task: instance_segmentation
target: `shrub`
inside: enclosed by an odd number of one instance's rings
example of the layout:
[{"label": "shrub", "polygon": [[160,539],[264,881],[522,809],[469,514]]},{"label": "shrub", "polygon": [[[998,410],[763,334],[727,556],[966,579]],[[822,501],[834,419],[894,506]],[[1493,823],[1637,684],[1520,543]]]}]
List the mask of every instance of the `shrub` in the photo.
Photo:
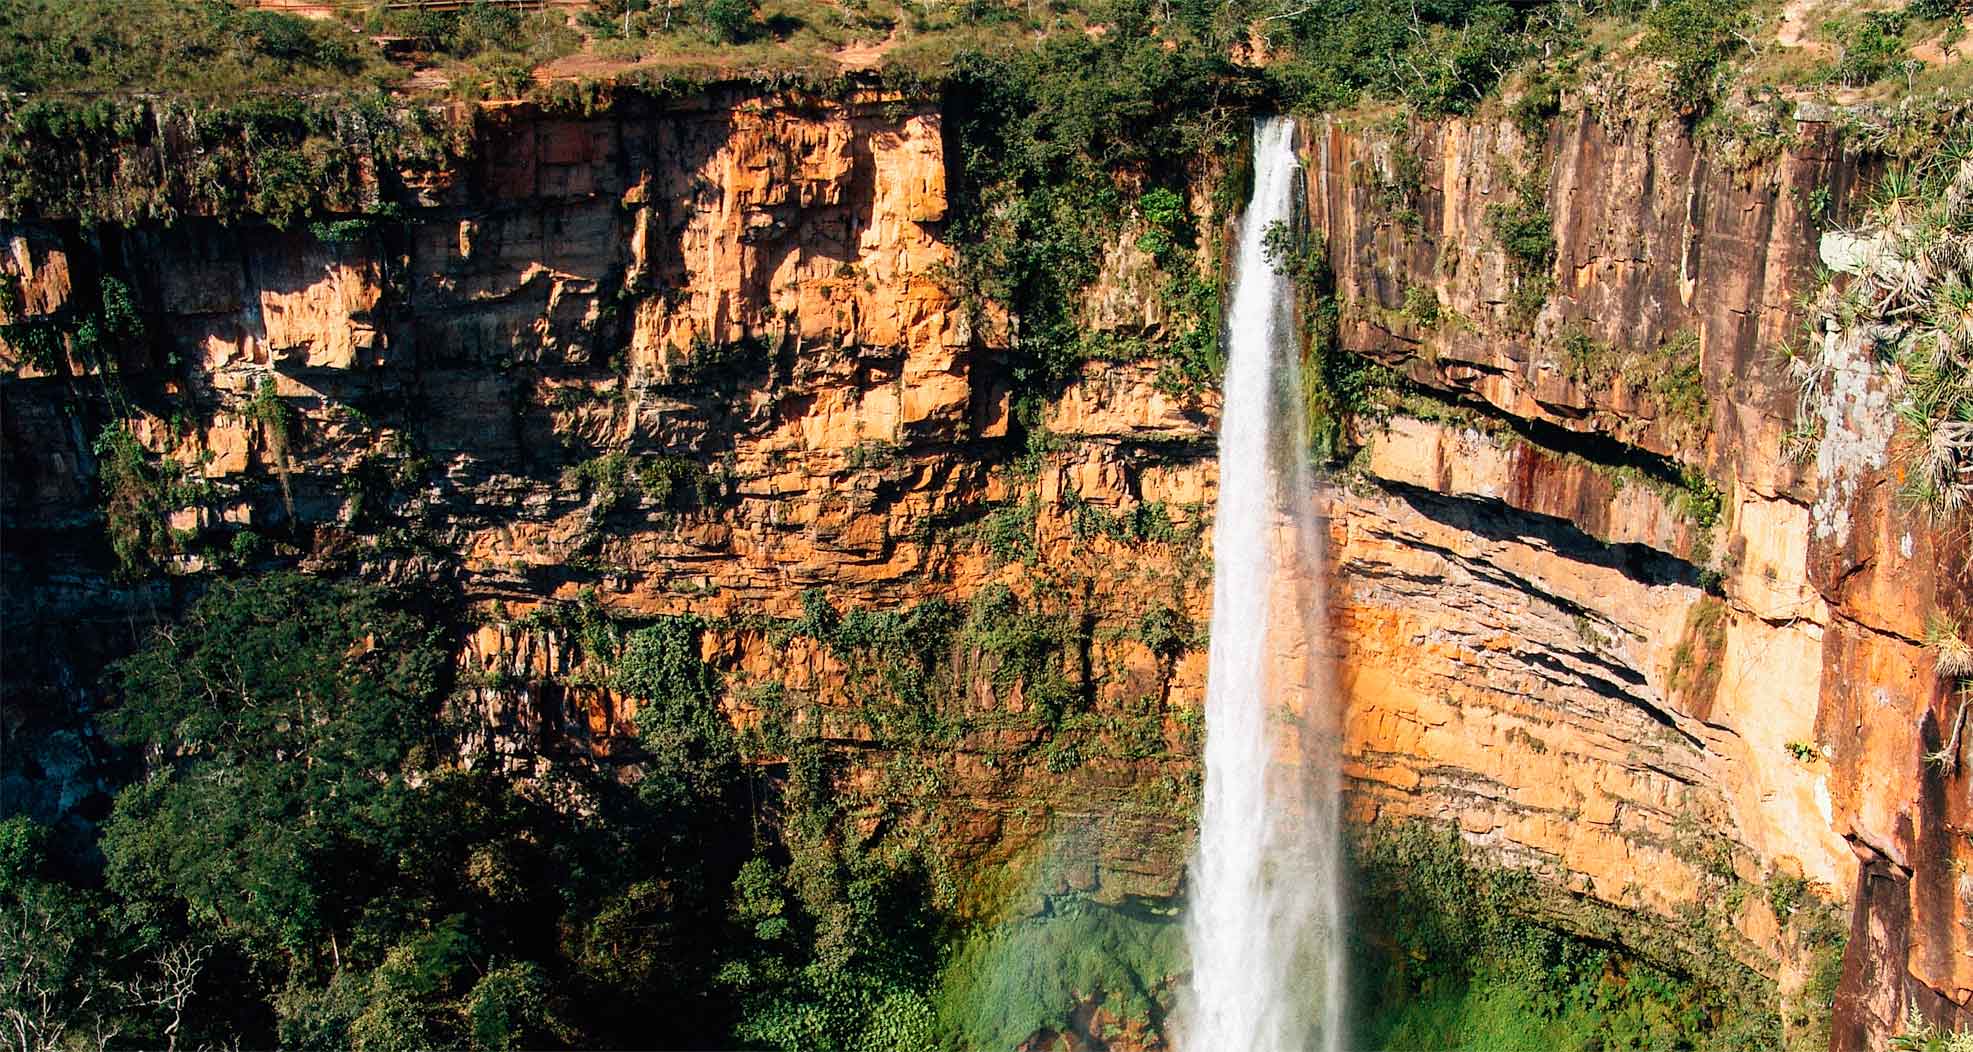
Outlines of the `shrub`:
[{"label": "shrub", "polygon": [[1700,341],[1697,333],[1685,329],[1671,337],[1661,348],[1644,385],[1677,434],[1689,441],[1702,437],[1709,419],[1711,401],[1705,386]]},{"label": "shrub", "polygon": [[1283,32],[1269,27],[1278,39],[1285,37],[1293,60],[1270,63],[1268,74],[1295,108],[1320,109],[1348,107],[1366,94],[1402,98],[1424,114],[1466,113],[1494,88],[1503,74],[1553,32],[1553,22],[1529,18],[1529,8],[1478,0],[1456,0],[1416,5],[1395,0],[1317,0],[1295,5]]},{"label": "shrub", "polygon": [[1008,503],[994,510],[978,523],[977,532],[980,543],[991,556],[996,565],[1012,562],[1030,562],[1037,554],[1036,532],[1039,513],[1039,500],[1031,495],[1020,500]]},{"label": "shrub", "polygon": [[667,809],[682,809],[694,801],[719,800],[737,775],[737,738],[718,704],[724,688],[719,676],[699,655],[700,622],[691,616],[668,616],[626,634],[614,667],[613,685],[625,695],[638,701],[635,723],[648,760],[639,789],[646,799]]},{"label": "shrub", "polygon": [[1556,252],[1553,230],[1553,217],[1545,205],[1545,173],[1530,172],[1515,181],[1511,202],[1493,204],[1488,207],[1487,218],[1507,256],[1519,269],[1529,272],[1542,272],[1552,267]]},{"label": "shrub", "polygon": [[1498,1048],[1728,1048],[1742,1035],[1752,1044],[1772,1048],[1778,1040],[1779,1023],[1770,1004],[1745,998],[1740,990],[1669,973],[1612,946],[1601,936],[1592,941],[1543,925],[1553,908],[1530,871],[1502,867],[1476,857],[1455,832],[1413,823],[1381,823],[1370,828],[1353,846],[1362,900],[1355,913],[1366,921],[1354,973],[1379,978],[1371,988],[1375,1003],[1356,1042],[1362,1047],[1419,1049]]},{"label": "shrub", "polygon": [[1848,87],[1860,87],[1876,82],[1900,70],[1906,57],[1906,46],[1903,37],[1908,20],[1907,11],[1867,11],[1850,18],[1831,22],[1826,28],[1837,40],[1841,55],[1824,74],[1829,81]]},{"label": "shrub", "polygon": [[1723,660],[1731,614],[1725,602],[1715,596],[1703,596],[1689,611],[1685,631],[1672,653],[1668,679],[1670,690],[1686,698],[1688,703],[1701,706],[1710,704],[1717,692],[1723,671]]},{"label": "shrub", "polygon": [[154,637],[151,645],[115,669],[123,703],[104,718],[106,729],[121,743],[154,748],[160,775],[121,794],[104,836],[112,887],[137,900],[161,896],[183,900],[195,920],[307,961],[325,950],[329,930],[352,921],[341,892],[315,880],[313,867],[330,863],[345,838],[363,839],[366,810],[387,806],[405,786],[415,748],[431,743],[445,662],[428,627],[389,606],[379,594],[292,575],[275,575],[241,583],[220,582],[192,608],[184,624]]},{"label": "shrub", "polygon": [[1441,320],[1441,305],[1434,290],[1427,286],[1411,286],[1406,289],[1401,313],[1425,329],[1437,328]]},{"label": "shrub", "polygon": [[1561,335],[1561,349],[1567,374],[1575,382],[1600,385],[1609,383],[1616,375],[1620,357],[1610,345],[1594,338],[1581,324],[1570,324]]},{"label": "shrub", "polygon": [[1128,203],[1117,187],[1120,173],[1148,173],[1155,182],[1138,203],[1151,223],[1150,246],[1182,294],[1172,301],[1192,315],[1185,326],[1171,326],[1183,346],[1176,355],[1188,377],[1210,372],[1218,320],[1213,288],[1191,283],[1181,260],[1191,236],[1179,196],[1166,188],[1204,148],[1239,149],[1227,118],[1238,110],[1242,94],[1218,54],[1185,37],[1165,45],[1153,31],[1152,5],[1128,1],[1114,6],[1112,30],[1095,39],[1078,33],[1050,37],[1028,51],[963,52],[953,60],[946,78],[946,127],[962,176],[955,190],[953,239],[962,247],[961,287],[971,302],[996,301],[1019,319],[1019,341],[1011,366],[1024,391],[1051,387],[1067,380],[1092,350],[1077,322],[1081,291],[1096,277],[1098,256]]},{"label": "shrub", "polygon": [[1963,638],[1961,620],[1935,611],[1927,619],[1925,629],[1925,646],[1933,654],[1935,675],[1943,679],[1973,678],[1973,644]]},{"label": "shrub", "polygon": [[1003,584],[994,583],[974,594],[959,636],[960,644],[973,648],[991,662],[993,681],[998,689],[1020,684],[1023,696],[1044,726],[1056,728],[1077,704],[1077,687],[1071,676],[1069,657],[1086,638],[1082,629],[1066,614],[1031,608]]},{"label": "shrub", "polygon": [[218,98],[266,87],[287,90],[339,86],[392,75],[366,42],[334,22],[312,20],[220,2],[186,3],[179,0],[7,0],[0,37],[0,87],[13,92],[167,91]]},{"label": "shrub", "polygon": [[1699,114],[1710,107],[1718,89],[1718,78],[1722,67],[1744,47],[1746,0],[1659,0],[1644,15],[1646,31],[1641,46],[1643,52],[1668,62],[1667,91],[1670,101],[1683,114]]},{"label": "shrub", "polygon": [[1318,464],[1338,464],[1352,452],[1351,425],[1358,417],[1382,413],[1387,395],[1398,385],[1397,373],[1342,348],[1339,336],[1340,316],[1324,238],[1318,236],[1300,237],[1287,225],[1278,225],[1263,234],[1269,263],[1292,282],[1306,333],[1300,372],[1301,390],[1311,458]]},{"label": "shrub", "polygon": [[701,20],[714,39],[726,43],[740,42],[750,36],[754,27],[756,15],[754,0],[705,0]]}]

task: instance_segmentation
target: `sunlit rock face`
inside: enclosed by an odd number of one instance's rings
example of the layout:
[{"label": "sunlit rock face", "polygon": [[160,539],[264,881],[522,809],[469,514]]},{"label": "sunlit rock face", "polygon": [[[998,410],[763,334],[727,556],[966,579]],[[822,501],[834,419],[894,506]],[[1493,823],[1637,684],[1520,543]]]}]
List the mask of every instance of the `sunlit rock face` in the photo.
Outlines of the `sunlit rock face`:
[{"label": "sunlit rock face", "polygon": [[[1098,720],[1080,764],[1007,763],[1034,734],[1014,718],[986,722],[942,759],[937,837],[967,867],[993,867],[1065,837],[1085,847],[1062,879],[1104,897],[1177,892],[1191,838],[1204,649],[1159,653],[1128,628],[1165,609],[1203,626],[1210,615],[1209,525],[1219,398],[1158,384],[1156,363],[1095,362],[1038,413],[1052,439],[1029,475],[1011,471],[1014,410],[1003,354],[1019,323],[961,299],[949,234],[952,158],[935,103],[874,93],[822,99],[735,89],[677,101],[626,100],[586,118],[513,107],[483,114],[470,161],[419,185],[402,221],[345,241],[188,218],[171,227],[100,233],[23,217],[0,223],[0,264],[28,317],[77,310],[106,268],[128,274],[164,354],[122,361],[140,441],[214,487],[171,525],[221,542],[250,525],[314,568],[394,581],[441,580],[485,621],[461,637],[480,743],[517,765],[628,762],[634,702],[584,684],[568,639],[522,626],[527,611],[583,592],[623,618],[689,611],[722,621],[704,645],[730,677],[734,719],[752,719],[746,686],[778,681],[879,778],[886,744],[854,718],[859,677],[828,649],[746,625],[745,616],[798,617],[812,588],[843,610],[969,599],[994,582],[1031,598],[1037,566],[1077,585],[1048,599],[1087,630],[1069,679]],[[1734,170],[1678,129],[1567,121],[1530,140],[1510,123],[1447,121],[1407,133],[1416,182],[1397,180],[1392,142],[1335,124],[1303,127],[1310,227],[1327,232],[1346,346],[1482,413],[1364,428],[1358,480],[1318,489],[1329,519],[1331,609],[1345,704],[1346,797],[1355,823],[1424,816],[1581,897],[1677,931],[1706,915],[1729,953],[1791,989],[1803,959],[1758,886],[1776,873],[1803,876],[1855,910],[1837,1037],[1843,1048],[1881,1044],[1904,1000],[1947,1022],[1972,1000],[1967,775],[1926,766],[1955,710],[1921,643],[1928,612],[1969,607],[1965,538],[1896,505],[1895,468],[1865,409],[1882,403],[1881,376],[1860,372],[1821,448],[1789,458],[1795,394],[1774,350],[1797,330],[1821,235],[1802,203],[1818,187],[1844,201],[1863,179],[1830,125],[1801,124],[1799,144],[1753,169]],[[93,736],[35,737],[97,702],[96,671],[179,599],[208,556],[179,555],[162,585],[117,586],[103,552],[90,439],[62,408],[93,382],[46,377],[7,347],[2,413],[8,743],[37,741],[33,808],[99,817],[105,753]],[[1555,230],[1554,292],[1525,316],[1487,214],[1532,170]],[[1086,322],[1141,334],[1166,323],[1134,239],[1121,237],[1088,296]],[[566,471],[605,453],[689,459],[706,473],[704,498],[636,489],[609,500]],[[955,653],[944,668],[976,715],[1017,717],[1032,701],[979,654]],[[1705,398],[1697,412],[1670,413],[1646,383],[1656,349],[1690,337]],[[1719,487],[1718,527],[1704,530],[1651,483],[1689,463]],[[1121,515],[1151,502],[1168,509],[1177,538],[1120,538],[1078,527],[1077,507]],[[961,529],[1033,496],[1033,518],[1008,518],[1025,545],[1008,561]],[[275,444],[249,410],[264,378],[298,418],[293,439]],[[1575,333],[1637,356],[1600,377],[1565,353]],[[1445,316],[1429,327],[1404,309],[1410,290],[1430,290]],[[406,474],[358,505],[366,465]]]},{"label": "sunlit rock face", "polygon": [[[1458,823],[1470,839],[1557,871],[1584,896],[1666,915],[1721,893],[1691,833],[1727,838],[1734,879],[1800,874],[1856,907],[1835,1036],[1838,1048],[1882,1044],[1904,1000],[1940,1021],[1963,1018],[1973,991],[1973,915],[1955,877],[1968,863],[1966,777],[1923,762],[1949,734],[1956,706],[1921,645],[1926,611],[1966,607],[1969,585],[1963,533],[1896,504],[1882,372],[1851,370],[1814,447],[1789,455],[1796,395],[1778,348],[1800,330],[1799,298],[1815,285],[1820,235],[1804,204],[1818,187],[1845,201],[1865,178],[1829,124],[1798,124],[1799,145],[1760,165],[1736,171],[1673,127],[1611,128],[1576,120],[1531,139],[1507,123],[1453,122],[1416,129],[1398,144],[1330,127],[1310,134],[1313,224],[1329,231],[1346,344],[1481,410],[1474,422],[1399,421],[1369,436],[1366,470],[1380,485],[1336,494],[1332,510],[1359,821],[1412,813]],[[1556,233],[1556,288],[1534,314],[1516,314],[1513,269],[1489,243],[1489,208],[1512,200],[1516,176],[1535,171]],[[1791,987],[1800,956],[1761,895],[1747,895],[1732,913],[1737,955]],[[1700,469],[1720,490],[1719,526],[1710,535],[1638,474],[1673,474],[1684,464]],[[1695,348],[1705,402],[1679,417],[1650,388],[1678,341]],[[1421,176],[1392,218],[1393,151],[1408,151]],[[1570,361],[1585,337],[1609,359],[1611,376]],[[1428,326],[1404,306],[1428,289],[1444,317]]]}]

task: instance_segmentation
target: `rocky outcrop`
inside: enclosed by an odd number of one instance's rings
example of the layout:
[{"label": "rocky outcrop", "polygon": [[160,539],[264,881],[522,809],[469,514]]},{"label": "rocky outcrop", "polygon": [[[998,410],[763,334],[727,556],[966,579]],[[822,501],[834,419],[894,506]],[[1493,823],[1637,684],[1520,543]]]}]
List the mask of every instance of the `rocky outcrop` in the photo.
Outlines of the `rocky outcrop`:
[{"label": "rocky outcrop", "polygon": [[[1051,408],[1047,422],[1069,447],[1034,471],[1012,472],[1010,389],[956,294],[939,113],[898,95],[758,96],[735,92],[568,119],[517,107],[483,114],[476,163],[421,184],[403,220],[325,236],[195,220],[118,235],[23,221],[6,227],[20,322],[63,324],[90,313],[106,274],[127,283],[148,324],[148,345],[122,347],[115,363],[38,366],[12,346],[7,396],[8,667],[41,673],[8,678],[11,732],[49,745],[50,763],[25,786],[43,813],[61,812],[105,777],[80,758],[70,737],[33,733],[92,701],[90,675],[174,600],[117,587],[97,521],[92,440],[112,402],[149,453],[194,480],[167,512],[178,533],[154,557],[166,583],[267,555],[384,580],[436,579],[457,590],[479,623],[459,643],[467,707],[481,717],[468,742],[524,769],[575,761],[635,765],[634,706],[584,674],[582,649],[540,609],[588,601],[623,622],[687,612],[707,621],[707,651],[729,675],[735,720],[748,721],[752,695],[771,686],[808,720],[803,730],[857,751],[889,745],[863,717],[865,661],[771,627],[801,614],[810,589],[846,613],[945,600],[963,613],[974,595],[999,584],[1046,623],[1082,712],[1062,751],[1043,757],[1036,704],[978,655],[940,674],[965,734],[939,763],[941,840],[963,862],[1016,859],[1065,838],[1089,849],[1072,882],[1110,897],[1175,892],[1194,790],[1183,714],[1200,692],[1204,657],[1146,643],[1133,625],[1164,610],[1167,632],[1186,633],[1203,586],[1196,538],[1211,465],[1163,445],[1210,434],[1210,415],[1155,391],[1153,369],[1098,369]],[[1150,502],[1161,508],[1162,537],[1087,535],[1087,522]],[[59,626],[90,623],[123,629],[65,641]],[[271,427],[263,402],[271,397],[294,422]]]},{"label": "rocky outcrop", "polygon": [[[1108,899],[1177,890],[1195,803],[1216,402],[1161,386],[1153,363],[1092,362],[1029,421],[1016,420],[998,333],[954,287],[945,144],[934,106],[872,91],[836,99],[732,91],[572,116],[517,106],[484,114],[474,161],[418,183],[401,219],[312,233],[198,220],[125,232],[19,219],[2,225],[15,320],[63,323],[99,310],[105,276],[128,284],[148,330],[113,362],[47,363],[7,346],[4,503],[8,734],[46,757],[20,788],[41,811],[74,810],[102,784],[104,751],[69,719],[98,695],[93,673],[212,567],[280,558],[381,579],[441,581],[476,614],[459,639],[463,709],[479,719],[468,744],[524,768],[583,761],[634,771],[634,699],[612,695],[552,611],[584,603],[621,620],[694,613],[741,725],[772,703],[853,758],[859,793],[939,803],[911,809],[955,863],[985,873],[1048,848],[1073,859],[1062,880]],[[1566,896],[1695,933],[1646,952],[1720,954],[1797,991],[1814,968],[1803,930],[1765,889],[1797,877],[1855,909],[1837,1038],[1844,1048],[1882,1042],[1908,998],[1942,1021],[1973,997],[1969,904],[1954,875],[1968,860],[1965,775],[1927,767],[1950,703],[1920,644],[1927,612],[1968,603],[1949,534],[1893,505],[1886,449],[1826,428],[1819,460],[1788,459],[1795,391],[1771,355],[1796,326],[1818,233],[1800,203],[1815,186],[1845,197],[1861,177],[1827,125],[1801,124],[1800,143],[1760,169],[1730,172],[1681,130],[1564,123],[1531,141],[1512,125],[1475,121],[1416,127],[1395,140],[1324,124],[1307,130],[1310,221],[1327,235],[1347,349],[1391,364],[1436,399],[1437,411],[1361,427],[1366,449],[1349,484],[1327,487],[1351,812],[1362,822],[1425,817],[1546,878]],[[963,634],[928,666],[950,732],[928,746],[871,717],[873,657],[794,630],[813,589],[839,610],[902,610],[939,599],[962,611],[997,587],[1038,620],[1076,717],[1045,722],[1036,682],[998,673],[1006,653]],[[112,404],[153,456],[183,466],[150,586],[121,586],[102,538],[94,437]],[[1136,302],[1159,283],[1126,236],[1084,306],[1089,324],[1144,331],[1164,316]],[[1539,276],[1501,250],[1489,210],[1523,197],[1553,217],[1553,295],[1516,295]],[[1861,424],[1881,380],[1859,373],[1852,414]],[[1650,381],[1690,365],[1683,389]]]},{"label": "rocky outcrop", "polygon": [[[1928,612],[1966,609],[1969,584],[1954,527],[1895,504],[1886,378],[1862,362],[1822,411],[1830,418],[1803,455],[1790,455],[1801,420],[1780,350],[1802,325],[1798,303],[1812,288],[1819,231],[1805,204],[1821,189],[1841,206],[1864,177],[1829,124],[1798,123],[1792,148],[1749,170],[1728,167],[1676,127],[1607,128],[1576,119],[1531,138],[1510,123],[1454,122],[1378,137],[1321,124],[1308,131],[1311,224],[1327,232],[1347,346],[1391,364],[1428,391],[1478,409],[1479,429],[1399,421],[1368,438],[1377,495],[1335,503],[1354,780],[1364,810],[1457,820],[1471,839],[1554,866],[1590,896],[1670,913],[1719,884],[1800,875],[1858,907],[1839,1004],[1837,1047],[1862,1047],[1897,1029],[1905,1002],[1940,1022],[1964,1021],[1973,986],[1973,902],[1955,886],[1968,854],[1965,776],[1925,762],[1955,710],[1920,643]],[[1540,280],[1503,248],[1501,226],[1517,212],[1552,216],[1555,286],[1534,311],[1517,310],[1517,288]],[[1789,987],[1790,948],[1760,896],[1742,896],[1732,923]],[[1693,832],[1728,840],[1731,871],[1710,874]],[[1723,499],[1713,527],[1706,492],[1691,493],[1688,468],[1702,472]]]}]

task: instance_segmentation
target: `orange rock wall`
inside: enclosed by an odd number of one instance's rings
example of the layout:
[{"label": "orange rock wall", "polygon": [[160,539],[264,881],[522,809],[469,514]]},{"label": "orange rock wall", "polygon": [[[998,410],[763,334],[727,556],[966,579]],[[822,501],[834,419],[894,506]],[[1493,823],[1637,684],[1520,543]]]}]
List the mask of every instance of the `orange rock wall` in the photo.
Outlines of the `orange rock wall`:
[{"label": "orange rock wall", "polygon": [[[662,104],[635,100],[583,119],[513,108],[485,115],[473,162],[420,189],[403,222],[348,242],[203,221],[119,233],[17,219],[0,224],[24,316],[76,310],[105,267],[132,275],[158,344],[120,363],[140,439],[211,484],[211,498],[172,517],[188,534],[222,540],[250,526],[318,570],[445,582],[483,617],[460,643],[479,747],[519,767],[628,762],[634,702],[585,685],[570,641],[526,626],[525,612],[590,590],[618,618],[689,612],[717,620],[706,654],[729,673],[736,721],[751,720],[748,689],[778,682],[876,779],[896,776],[883,740],[857,717],[858,672],[819,645],[781,640],[758,619],[798,617],[809,588],[846,610],[968,598],[994,582],[1083,626],[1071,680],[1089,710],[1077,763],[1049,764],[1020,687],[996,687],[989,661],[960,652],[941,671],[962,687],[967,734],[935,760],[938,834],[976,873],[1064,842],[1081,862],[1069,880],[1108,896],[1173,893],[1187,852],[1204,650],[1159,656],[1132,629],[1160,609],[1207,623],[1215,399],[1161,390],[1154,364],[1093,363],[1041,413],[1050,442],[1024,471],[996,323],[981,325],[954,288],[946,146],[935,106],[873,92],[836,100],[735,91]],[[1310,220],[1328,235],[1348,346],[1485,411],[1486,428],[1399,418],[1369,429],[1357,479],[1326,488],[1352,814],[1362,821],[1429,818],[1578,896],[1688,930],[1703,915],[1729,953],[1792,991],[1804,981],[1808,955],[1758,892],[1720,910],[1727,889],[1798,875],[1855,911],[1838,1045],[1882,1043],[1907,997],[1946,1020],[1973,996],[1967,899],[1954,882],[1968,860],[1966,785],[1922,764],[1951,710],[1918,642],[1926,612],[1967,598],[1955,540],[1891,505],[1888,460],[1835,448],[1805,464],[1782,456],[1794,395],[1773,355],[1814,265],[1815,234],[1799,203],[1815,185],[1849,194],[1859,176],[1824,125],[1764,169],[1727,172],[1681,131],[1563,123],[1532,143],[1511,126],[1471,121],[1407,132],[1424,175],[1401,222],[1389,198],[1393,142],[1328,123],[1306,128]],[[133,626],[180,599],[215,549],[188,542],[160,585],[114,587],[95,532],[92,450],[65,400],[94,397],[91,377],[50,378],[15,360],[1,381],[9,733],[36,744],[38,807],[70,807],[98,792],[88,732],[23,733],[92,698],[91,662],[130,646]],[[1571,381],[1556,346],[1572,325],[1616,346],[1652,347],[1682,330],[1698,334],[1709,408],[1694,437],[1628,385]],[[1558,242],[1558,291],[1530,325],[1510,316],[1511,273],[1485,218],[1519,169],[1543,169]],[[604,491],[567,471],[606,453],[687,459],[707,473],[704,499]],[[1094,325],[1156,326],[1145,261],[1120,238],[1085,312]],[[1723,490],[1721,526],[1709,532],[1613,463],[1699,465]],[[1175,522],[1175,539],[1124,539],[1078,528],[1077,501],[1112,515],[1155,501]],[[1032,554],[1006,562],[979,542],[981,523],[1033,497]],[[263,377],[301,418],[296,436],[276,444],[246,410]],[[1409,288],[1430,288],[1453,320],[1428,331],[1400,313]],[[381,530],[350,480],[394,471]]]},{"label": "orange rock wall", "polygon": [[[1532,140],[1509,122],[1450,122],[1380,136],[1325,122],[1305,128],[1311,225],[1327,232],[1348,348],[1390,364],[1415,383],[1478,408],[1478,428],[1400,420],[1369,435],[1368,470],[1381,492],[1337,499],[1335,517],[1354,780],[1364,815],[1421,814],[1460,825],[1470,840],[1551,866],[1588,895],[1665,912],[1780,873],[1805,877],[1829,897],[1856,905],[1837,1021],[1837,1048],[1882,1044],[1909,1001],[1940,1022],[1966,1018],[1973,987],[1973,899],[1958,876],[1973,859],[1966,778],[1923,762],[1945,737],[1956,706],[1921,645],[1926,613],[1968,608],[1966,529],[1895,505],[1886,378],[1864,367],[1826,410],[1831,424],[1803,458],[1786,453],[1798,408],[1780,349],[1802,326],[1797,299],[1813,286],[1818,232],[1804,202],[1828,188],[1844,215],[1865,176],[1830,124],[1800,123],[1792,149],[1754,169],[1730,170],[1677,127],[1611,128],[1567,118]],[[1530,172],[1554,221],[1556,290],[1532,319],[1512,310],[1515,275],[1490,225]],[[1696,337],[1705,402],[1696,424],[1667,413],[1649,391],[1654,350],[1686,333]],[[1805,963],[1759,895],[1745,895],[1730,919],[1746,941],[1736,952],[1791,987]],[[1671,475],[1683,462],[1702,470],[1723,496],[1719,527],[1705,531],[1637,476],[1637,466]],[[1585,334],[1623,364],[1619,377],[1597,380],[1571,369],[1563,342]],[[1707,873],[1694,833],[1728,840],[1734,878]],[[1403,309],[1414,290],[1431,290],[1443,317],[1427,326]],[[1392,202],[1400,151],[1409,151],[1423,177]],[[1691,616],[1705,609],[1714,628],[1695,633]]]}]

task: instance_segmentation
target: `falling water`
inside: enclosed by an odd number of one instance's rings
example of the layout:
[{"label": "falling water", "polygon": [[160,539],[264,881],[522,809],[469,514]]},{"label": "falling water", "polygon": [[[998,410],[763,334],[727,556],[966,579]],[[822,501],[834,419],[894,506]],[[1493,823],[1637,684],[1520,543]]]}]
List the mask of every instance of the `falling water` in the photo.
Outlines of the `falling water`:
[{"label": "falling water", "polygon": [[1214,591],[1206,713],[1205,784],[1199,848],[1191,868],[1187,929],[1193,973],[1176,1020],[1180,1047],[1190,1052],[1309,1052],[1341,1048],[1343,1015],[1334,690],[1330,688],[1320,557],[1298,375],[1292,285],[1269,261],[1266,234],[1294,216],[1299,178],[1292,121],[1272,117],[1255,126],[1253,195],[1242,222],[1227,329],[1229,349],[1219,444],[1219,489],[1214,538]]}]

